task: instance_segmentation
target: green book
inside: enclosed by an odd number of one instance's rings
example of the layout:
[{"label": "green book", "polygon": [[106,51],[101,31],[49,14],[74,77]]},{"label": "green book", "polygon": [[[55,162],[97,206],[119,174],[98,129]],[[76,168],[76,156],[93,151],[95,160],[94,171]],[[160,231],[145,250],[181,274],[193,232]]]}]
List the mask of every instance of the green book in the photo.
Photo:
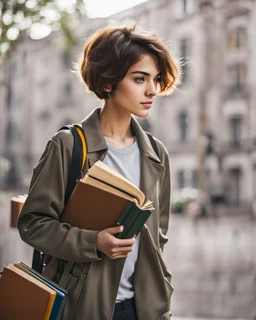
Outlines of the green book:
[{"label": "green book", "polygon": [[129,202],[125,210],[119,220],[117,224],[119,225],[123,225],[124,229],[121,233],[117,234],[116,237],[120,239],[127,239],[132,237],[135,235],[137,236],[143,227],[143,226],[151,214],[151,210],[142,210],[136,206],[136,204],[132,202]]}]

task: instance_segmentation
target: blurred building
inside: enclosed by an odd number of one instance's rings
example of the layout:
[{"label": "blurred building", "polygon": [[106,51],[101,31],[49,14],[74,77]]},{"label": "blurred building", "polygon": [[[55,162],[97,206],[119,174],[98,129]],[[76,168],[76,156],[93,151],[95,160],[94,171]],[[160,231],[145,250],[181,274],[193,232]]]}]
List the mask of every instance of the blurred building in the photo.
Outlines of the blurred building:
[{"label": "blurred building", "polygon": [[161,0],[157,1],[151,0],[140,5],[117,14],[106,19],[87,19],[77,30],[76,35],[81,41],[66,55],[58,46],[59,33],[54,33],[40,41],[34,41],[24,36],[20,39],[17,49],[10,61],[0,67],[1,90],[0,95],[1,108],[0,149],[0,160],[11,163],[12,167],[7,175],[3,168],[4,164],[0,166],[0,185],[6,187],[27,186],[34,166],[38,160],[47,141],[63,124],[80,121],[95,107],[102,103],[92,95],[86,92],[83,85],[70,70],[77,55],[82,51],[85,38],[101,26],[117,21],[131,19],[157,34],[166,42],[177,61],[182,64],[182,83],[170,97],[158,97],[150,117],[140,123],[166,144],[171,157],[173,189],[182,189],[186,187],[200,188],[214,195],[224,196],[228,205],[251,212],[256,203],[256,95],[255,91],[256,49],[256,1],[252,0],[197,0]]}]

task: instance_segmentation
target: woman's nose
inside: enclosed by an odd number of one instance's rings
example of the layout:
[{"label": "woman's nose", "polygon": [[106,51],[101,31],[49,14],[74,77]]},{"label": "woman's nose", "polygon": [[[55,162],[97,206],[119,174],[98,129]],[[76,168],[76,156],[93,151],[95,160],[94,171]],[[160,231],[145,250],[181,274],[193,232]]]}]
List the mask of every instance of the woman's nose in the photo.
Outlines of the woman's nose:
[{"label": "woman's nose", "polygon": [[155,96],[157,92],[156,84],[153,80],[153,82],[149,84],[146,91],[146,95],[149,96]]}]

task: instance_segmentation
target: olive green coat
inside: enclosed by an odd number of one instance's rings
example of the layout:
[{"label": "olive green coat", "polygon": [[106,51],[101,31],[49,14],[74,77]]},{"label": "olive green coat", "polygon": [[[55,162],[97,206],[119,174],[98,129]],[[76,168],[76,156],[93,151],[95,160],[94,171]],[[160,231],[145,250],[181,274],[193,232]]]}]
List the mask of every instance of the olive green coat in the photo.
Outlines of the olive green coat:
[{"label": "olive green coat", "polygon": [[[97,231],[83,230],[58,221],[63,210],[65,191],[72,154],[73,144],[73,137],[71,132],[65,130],[55,134],[49,141],[39,162],[34,170],[27,199],[18,220],[18,226],[21,237],[25,242],[48,255],[47,264],[43,274],[66,288],[69,293],[61,318],[63,320],[82,320],[86,319],[95,320],[111,320],[113,313],[118,288],[125,259],[112,260],[105,255],[97,252],[96,245]],[[173,290],[170,283],[171,277],[163,260],[162,253],[163,247],[167,240],[166,234],[168,229],[170,197],[170,176],[168,152],[160,141],[155,138],[160,156],[160,161],[155,153],[147,136],[136,120],[132,116],[131,127],[136,136],[142,154],[141,189],[150,200],[154,201],[155,209],[141,231],[139,255],[134,274],[134,289],[138,320],[170,319],[170,298]],[[103,160],[108,150],[100,125],[98,108],[93,111],[82,123],[87,142],[87,159],[83,174],[98,160]]]}]

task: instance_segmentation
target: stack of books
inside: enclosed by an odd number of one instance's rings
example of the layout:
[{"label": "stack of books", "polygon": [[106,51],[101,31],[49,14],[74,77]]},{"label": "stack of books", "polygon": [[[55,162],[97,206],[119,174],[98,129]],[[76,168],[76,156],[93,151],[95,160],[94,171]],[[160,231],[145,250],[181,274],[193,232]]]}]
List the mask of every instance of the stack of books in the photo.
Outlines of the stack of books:
[{"label": "stack of books", "polygon": [[36,320],[56,320],[60,314],[65,298],[68,293],[63,289],[53,282],[45,278],[40,274],[23,263],[19,262],[12,265],[10,264],[4,268],[0,281],[0,319],[9,320],[17,319]]}]

